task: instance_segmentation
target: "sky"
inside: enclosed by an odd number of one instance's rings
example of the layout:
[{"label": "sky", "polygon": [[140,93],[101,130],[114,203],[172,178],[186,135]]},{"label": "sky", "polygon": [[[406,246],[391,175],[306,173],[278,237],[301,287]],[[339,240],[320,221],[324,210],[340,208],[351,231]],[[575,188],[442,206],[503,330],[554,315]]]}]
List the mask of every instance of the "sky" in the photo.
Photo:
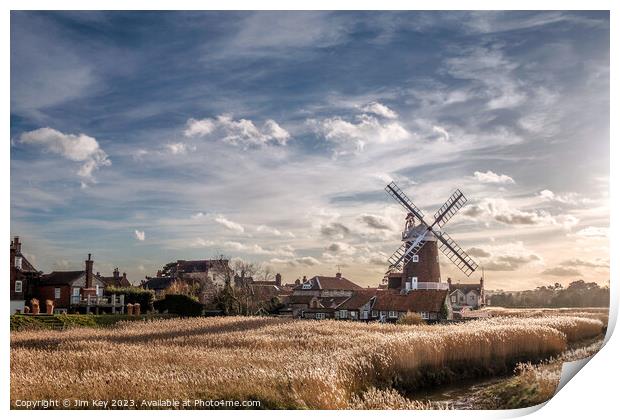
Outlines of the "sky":
[{"label": "sky", "polygon": [[[166,263],[180,259],[209,259],[221,254],[270,267],[290,283],[300,276],[333,275],[337,272],[363,286],[377,286],[388,266],[387,259],[399,246],[406,212],[383,191],[386,184],[394,180],[426,215],[427,222],[457,187],[469,201],[443,229],[483,268],[487,289],[519,290],[580,279],[609,284],[609,12],[550,12],[11,12],[11,234],[21,237],[25,254],[40,271],[82,269],[87,253],[93,253],[96,271],[109,275],[116,266],[136,283]],[[442,279],[476,283],[482,274],[481,268],[468,278],[441,256]]]}]

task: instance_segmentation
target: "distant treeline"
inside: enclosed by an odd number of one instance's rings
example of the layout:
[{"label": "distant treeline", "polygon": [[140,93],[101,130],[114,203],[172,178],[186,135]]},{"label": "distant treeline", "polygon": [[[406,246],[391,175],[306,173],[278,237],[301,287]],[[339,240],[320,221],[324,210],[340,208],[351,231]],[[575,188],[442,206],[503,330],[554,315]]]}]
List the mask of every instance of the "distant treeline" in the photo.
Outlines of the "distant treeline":
[{"label": "distant treeline", "polygon": [[489,293],[491,306],[532,308],[537,307],[608,307],[610,302],[609,287],[606,286],[602,287],[594,282],[586,282],[582,280],[578,280],[570,283],[565,289],[561,284],[557,283],[549,286],[540,286],[534,290],[530,290],[514,292],[505,292],[500,290]]}]

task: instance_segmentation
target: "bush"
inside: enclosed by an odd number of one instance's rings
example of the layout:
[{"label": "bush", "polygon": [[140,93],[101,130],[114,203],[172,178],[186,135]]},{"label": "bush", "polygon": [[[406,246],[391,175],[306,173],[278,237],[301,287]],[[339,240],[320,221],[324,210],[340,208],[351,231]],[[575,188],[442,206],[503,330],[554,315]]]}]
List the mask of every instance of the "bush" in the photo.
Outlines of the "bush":
[{"label": "bush", "polygon": [[184,316],[198,316],[202,315],[204,305],[189,296],[180,294],[168,294],[163,299],[155,301],[154,306],[160,313],[167,311],[169,313]]},{"label": "bush", "polygon": [[145,311],[153,311],[153,305],[155,298],[154,292],[150,290],[146,290],[141,288],[135,287],[123,287],[121,288],[111,287],[106,289],[107,294],[115,294],[119,295],[121,294],[125,295],[125,305],[130,303],[133,304],[139,303],[141,308]]},{"label": "bush", "polygon": [[399,319],[397,323],[399,324],[406,325],[420,325],[425,323],[425,322],[421,317],[421,316],[414,312],[407,312],[406,314]]}]

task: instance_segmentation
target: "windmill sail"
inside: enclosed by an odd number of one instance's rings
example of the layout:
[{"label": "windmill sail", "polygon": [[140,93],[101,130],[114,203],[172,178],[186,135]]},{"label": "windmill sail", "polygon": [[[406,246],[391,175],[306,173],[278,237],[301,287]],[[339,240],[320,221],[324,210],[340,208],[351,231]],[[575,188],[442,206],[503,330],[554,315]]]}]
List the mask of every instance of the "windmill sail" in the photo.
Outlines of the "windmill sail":
[{"label": "windmill sail", "polygon": [[386,186],[385,191],[392,197],[402,205],[407,211],[412,213],[415,216],[424,224],[423,217],[424,217],[423,213],[406,195],[394,182],[392,182]]},{"label": "windmill sail", "polygon": [[388,260],[390,264],[390,269],[400,269],[402,265],[407,264],[418,252],[426,242],[422,240],[426,237],[427,230],[425,230],[412,242],[406,242],[401,245]]},{"label": "windmill sail", "polygon": [[445,232],[437,233],[438,232],[433,232],[441,243],[440,249],[463,273],[469,277],[478,267],[477,263]]},{"label": "windmill sail", "polygon": [[432,224],[436,224],[440,227],[443,227],[457,212],[461,208],[464,206],[467,201],[466,197],[463,194],[458,188],[450,197],[446,202],[434,215],[435,222]]}]

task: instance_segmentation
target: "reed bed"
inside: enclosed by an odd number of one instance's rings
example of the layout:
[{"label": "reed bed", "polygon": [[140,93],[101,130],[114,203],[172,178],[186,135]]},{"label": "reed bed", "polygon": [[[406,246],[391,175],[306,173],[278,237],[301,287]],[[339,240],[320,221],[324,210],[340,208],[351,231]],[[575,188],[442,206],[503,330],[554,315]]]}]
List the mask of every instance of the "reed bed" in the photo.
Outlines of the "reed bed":
[{"label": "reed bed", "polygon": [[297,321],[273,318],[243,317],[157,320],[141,322],[122,322],[109,329],[80,328],[64,331],[20,331],[11,333],[11,400],[70,399],[78,398],[107,400],[118,399],[136,400],[138,409],[142,400],[187,399],[260,400],[264,408],[307,408],[324,409],[375,408],[384,401],[385,408],[428,408],[423,403],[400,398],[396,389],[407,392],[420,385],[420,375],[466,366],[481,370],[514,365],[517,361],[538,360],[560,354],[566,349],[567,342],[583,338],[602,328],[601,321],[572,317],[520,318],[493,318],[460,324],[423,326],[369,324],[337,321]]},{"label": "reed bed", "polygon": [[585,318],[590,318],[600,320],[606,326],[607,326],[609,314],[609,308],[514,308],[492,307],[488,307],[481,310],[495,317],[524,317],[528,318],[535,317],[560,316],[571,316]]}]

